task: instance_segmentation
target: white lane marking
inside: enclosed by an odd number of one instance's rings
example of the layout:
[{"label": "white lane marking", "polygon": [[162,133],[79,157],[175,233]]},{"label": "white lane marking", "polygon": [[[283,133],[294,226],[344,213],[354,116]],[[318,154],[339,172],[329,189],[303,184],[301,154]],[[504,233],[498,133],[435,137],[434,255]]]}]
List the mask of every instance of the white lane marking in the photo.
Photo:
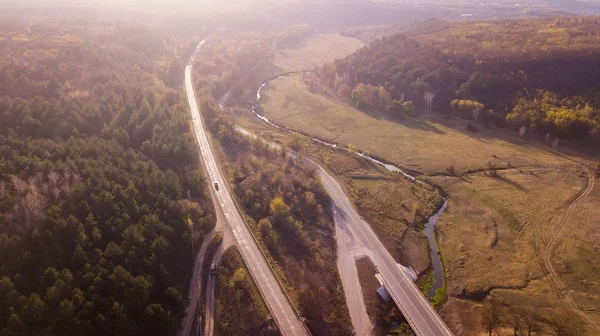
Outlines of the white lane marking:
[{"label": "white lane marking", "polygon": [[[433,329],[421,313],[422,310],[443,335],[452,335],[452,333],[444,322],[429,304],[426,298],[419,292],[412,282],[404,273],[400,274],[400,280],[395,272],[391,272],[387,263],[391,261],[395,265],[397,265],[387,250],[383,248],[372,228],[354,211],[348,199],[335,179],[329,175],[316,163],[308,158],[304,158],[308,163],[314,165],[319,171],[323,183],[326,188],[328,186],[325,180],[329,180],[330,185],[334,187],[328,192],[331,196],[335,194],[339,197],[332,197],[335,203],[341,208],[345,209],[348,214],[352,217],[352,222],[361,234],[363,238],[371,247],[371,251],[366,251],[377,265],[385,267],[389,276],[391,275],[392,282],[388,281],[389,277],[384,276],[384,280],[389,284],[401,290],[410,305],[408,306],[395,295],[393,288],[389,288],[392,295],[401,306],[408,310],[410,308],[418,314],[423,322],[430,331]],[[414,290],[407,292],[404,290],[403,284]],[[373,248],[373,241],[379,242],[377,243],[378,250]],[[416,322],[407,315],[407,319],[414,323]],[[348,226],[350,233],[354,232],[353,228]],[[415,325],[415,329],[423,329],[416,325]],[[366,228],[368,235],[362,230]],[[338,203],[335,199],[342,199]],[[416,298],[417,305],[413,302]],[[348,212],[349,206],[352,211]],[[354,244],[359,245],[357,240]],[[381,254],[383,250],[383,258]]]},{"label": "white lane marking", "polygon": [[[374,237],[370,237],[362,230],[364,225],[360,225],[360,219],[355,218],[355,215],[353,211],[349,211],[349,201],[343,197],[340,197],[340,191],[337,187],[335,181],[330,181],[331,177],[322,173],[321,175],[321,179],[326,186],[325,187],[337,195],[340,202],[341,208],[345,210],[346,214],[351,217],[353,223],[371,249],[379,260],[378,266],[383,266],[386,270],[388,274],[391,274],[396,286],[404,295],[409,300],[407,300],[411,307],[406,307],[406,302],[399,302],[399,304],[405,306],[407,309],[412,308],[411,310],[415,311],[423,321],[426,327],[431,333],[435,334],[429,324],[421,313],[420,308],[425,308],[421,302],[423,298],[418,296],[413,293],[409,296],[396,277],[396,274],[390,270],[385,259],[381,256],[380,245],[376,250],[370,240]],[[433,321],[438,329],[446,334],[445,328],[440,328],[440,325],[437,323],[436,318],[428,314],[429,319]],[[410,299],[410,296],[416,297],[419,307]],[[393,292],[394,288],[390,288],[390,292]],[[433,309],[428,304],[429,309]],[[410,319],[410,315],[406,317]]]},{"label": "white lane marking", "polygon": [[[233,217],[230,222],[234,236],[240,244],[240,248],[245,250],[251,257],[247,262],[253,267],[261,272],[256,277],[265,281],[256,281],[259,287],[267,294],[265,298],[267,305],[272,307],[271,311],[276,320],[280,322],[283,334],[295,334],[296,329],[303,330],[300,325],[296,326],[299,322],[295,317],[292,309],[287,303],[282,307],[281,297],[286,301],[281,290],[277,291],[272,288],[280,289],[273,275],[266,264],[266,260],[262,259],[264,264],[259,261],[262,255],[257,255],[258,246],[252,242],[249,243],[249,230],[244,224],[240,214],[236,211],[232,211]],[[196,135],[196,140],[199,145],[204,164],[211,179],[218,182],[223,183],[223,178],[217,166],[214,154],[211,147],[208,145],[209,141],[205,133],[201,120],[191,80],[191,66],[186,69],[186,88]],[[229,209],[236,209],[231,196],[227,192],[227,197],[221,193],[216,193],[218,199],[222,204],[225,216],[229,218]],[[289,320],[291,315],[294,320]]]}]

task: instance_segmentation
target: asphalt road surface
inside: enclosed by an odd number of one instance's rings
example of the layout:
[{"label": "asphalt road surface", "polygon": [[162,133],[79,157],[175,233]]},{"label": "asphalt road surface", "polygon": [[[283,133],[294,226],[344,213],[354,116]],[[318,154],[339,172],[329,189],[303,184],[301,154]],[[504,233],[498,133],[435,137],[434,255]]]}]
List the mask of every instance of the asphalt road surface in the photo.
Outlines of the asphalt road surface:
[{"label": "asphalt road surface", "polygon": [[356,264],[356,259],[365,256],[370,257],[370,253],[357,241],[352,233],[347,226],[346,222],[336,210],[334,213],[335,231],[338,248],[338,259],[337,264],[352,323],[355,331],[355,336],[365,336],[372,335],[372,327],[365,304]]},{"label": "asphalt road surface", "polygon": [[182,327],[180,333],[181,336],[189,336],[194,321],[196,309],[198,304],[198,300],[201,287],[202,277],[202,263],[208,244],[213,237],[214,233],[214,229],[204,238],[195,262],[193,273],[188,293],[189,303],[186,309],[186,315],[182,322]]},{"label": "asphalt road surface", "polygon": [[[337,242],[338,246],[338,266],[352,322],[355,329],[356,335],[371,335],[371,327],[365,307],[356,266],[356,258],[362,256],[368,256],[377,267],[384,280],[386,288],[417,335],[422,336],[449,336],[453,335],[447,326],[415,284],[406,274],[404,270],[392,257],[380,241],[368,223],[363,220],[346,196],[338,182],[319,165],[315,162],[305,157],[304,163],[316,167],[322,184],[333,201],[333,208]],[[238,126],[237,131],[247,136],[257,138],[257,136]],[[276,149],[280,149],[279,145],[263,140]],[[295,153],[289,152],[294,158],[298,157]]]},{"label": "asphalt road surface", "polygon": [[[220,207],[217,211],[222,211],[233,232],[236,242],[244,260],[272,315],[284,335],[306,335],[307,333],[302,323],[297,317],[267,263],[236,207],[227,185],[227,181],[223,176],[218,166],[216,158],[203,125],[195,96],[191,75],[191,69],[192,59],[186,68],[185,75],[185,86],[193,122],[196,140],[200,148],[200,153],[211,188],[215,182],[219,184],[219,191],[215,194]],[[199,46],[203,44],[204,40]]]},{"label": "asphalt road surface", "polygon": [[452,333],[435,310],[413,282],[399,267],[393,258],[380,241],[368,223],[363,220],[354,208],[337,181],[319,166],[319,175],[322,183],[334,203],[334,216],[341,226],[347,228],[347,232],[351,235],[368,250],[368,254],[382,276],[388,291],[417,335],[426,336],[434,335],[438,336],[452,335]]},{"label": "asphalt road surface", "polygon": [[[208,277],[205,297],[206,299],[206,308],[205,327],[203,336],[212,336],[214,332],[215,306],[215,293],[216,285],[217,273],[215,270],[215,274],[209,274],[209,279]],[[218,270],[221,259],[225,251],[228,249],[231,244],[227,244],[225,239],[221,245],[220,245],[213,258],[211,264],[215,264]]]}]

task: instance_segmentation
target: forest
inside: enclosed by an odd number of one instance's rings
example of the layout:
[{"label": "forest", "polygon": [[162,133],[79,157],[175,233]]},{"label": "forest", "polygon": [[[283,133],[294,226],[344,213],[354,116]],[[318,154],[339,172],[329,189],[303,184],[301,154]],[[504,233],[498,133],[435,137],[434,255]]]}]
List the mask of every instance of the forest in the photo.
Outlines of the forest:
[{"label": "forest", "polygon": [[0,327],[2,335],[170,335],[177,334],[187,301],[185,293],[194,256],[193,247],[214,224],[214,216],[189,127],[188,111],[180,90],[168,87],[175,84],[176,65],[183,59],[175,42],[155,32],[127,25],[59,18],[39,20],[6,19],[3,23],[0,35],[0,222]]},{"label": "forest", "polygon": [[451,22],[446,24],[431,22],[431,29],[407,29],[404,33],[382,37],[344,59],[317,68],[313,74],[304,76],[306,82],[312,90],[326,93],[355,104],[361,110],[375,110],[401,117],[418,115],[412,104],[421,109],[426,109],[429,102],[433,111],[451,114],[490,126],[525,128],[541,135],[569,139],[598,139],[600,127],[600,91],[600,25],[600,19],[596,17],[559,17],[538,19]]}]

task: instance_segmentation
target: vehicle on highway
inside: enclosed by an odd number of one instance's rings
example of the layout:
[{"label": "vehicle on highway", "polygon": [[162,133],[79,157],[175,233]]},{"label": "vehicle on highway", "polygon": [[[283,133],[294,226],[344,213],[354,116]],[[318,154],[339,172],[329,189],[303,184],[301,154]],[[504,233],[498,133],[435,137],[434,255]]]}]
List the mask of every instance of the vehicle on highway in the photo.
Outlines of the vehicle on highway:
[{"label": "vehicle on highway", "polygon": [[212,263],[211,267],[210,274],[214,276],[216,273],[216,264],[214,263]]},{"label": "vehicle on highway", "polygon": [[214,186],[217,191],[219,191],[219,187],[218,182],[214,182]]}]

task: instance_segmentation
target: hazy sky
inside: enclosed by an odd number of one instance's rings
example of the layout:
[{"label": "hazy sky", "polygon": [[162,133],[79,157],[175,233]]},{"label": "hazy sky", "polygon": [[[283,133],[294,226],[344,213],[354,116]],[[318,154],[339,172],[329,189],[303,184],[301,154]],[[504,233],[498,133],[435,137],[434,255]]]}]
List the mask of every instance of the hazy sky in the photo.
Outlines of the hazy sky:
[{"label": "hazy sky", "polygon": [[204,8],[219,8],[234,7],[242,3],[246,3],[253,0],[0,0],[0,6],[5,8],[16,7],[50,8],[61,7],[92,7],[97,8],[130,9],[154,10],[161,9],[172,9],[173,11],[188,10]]}]

